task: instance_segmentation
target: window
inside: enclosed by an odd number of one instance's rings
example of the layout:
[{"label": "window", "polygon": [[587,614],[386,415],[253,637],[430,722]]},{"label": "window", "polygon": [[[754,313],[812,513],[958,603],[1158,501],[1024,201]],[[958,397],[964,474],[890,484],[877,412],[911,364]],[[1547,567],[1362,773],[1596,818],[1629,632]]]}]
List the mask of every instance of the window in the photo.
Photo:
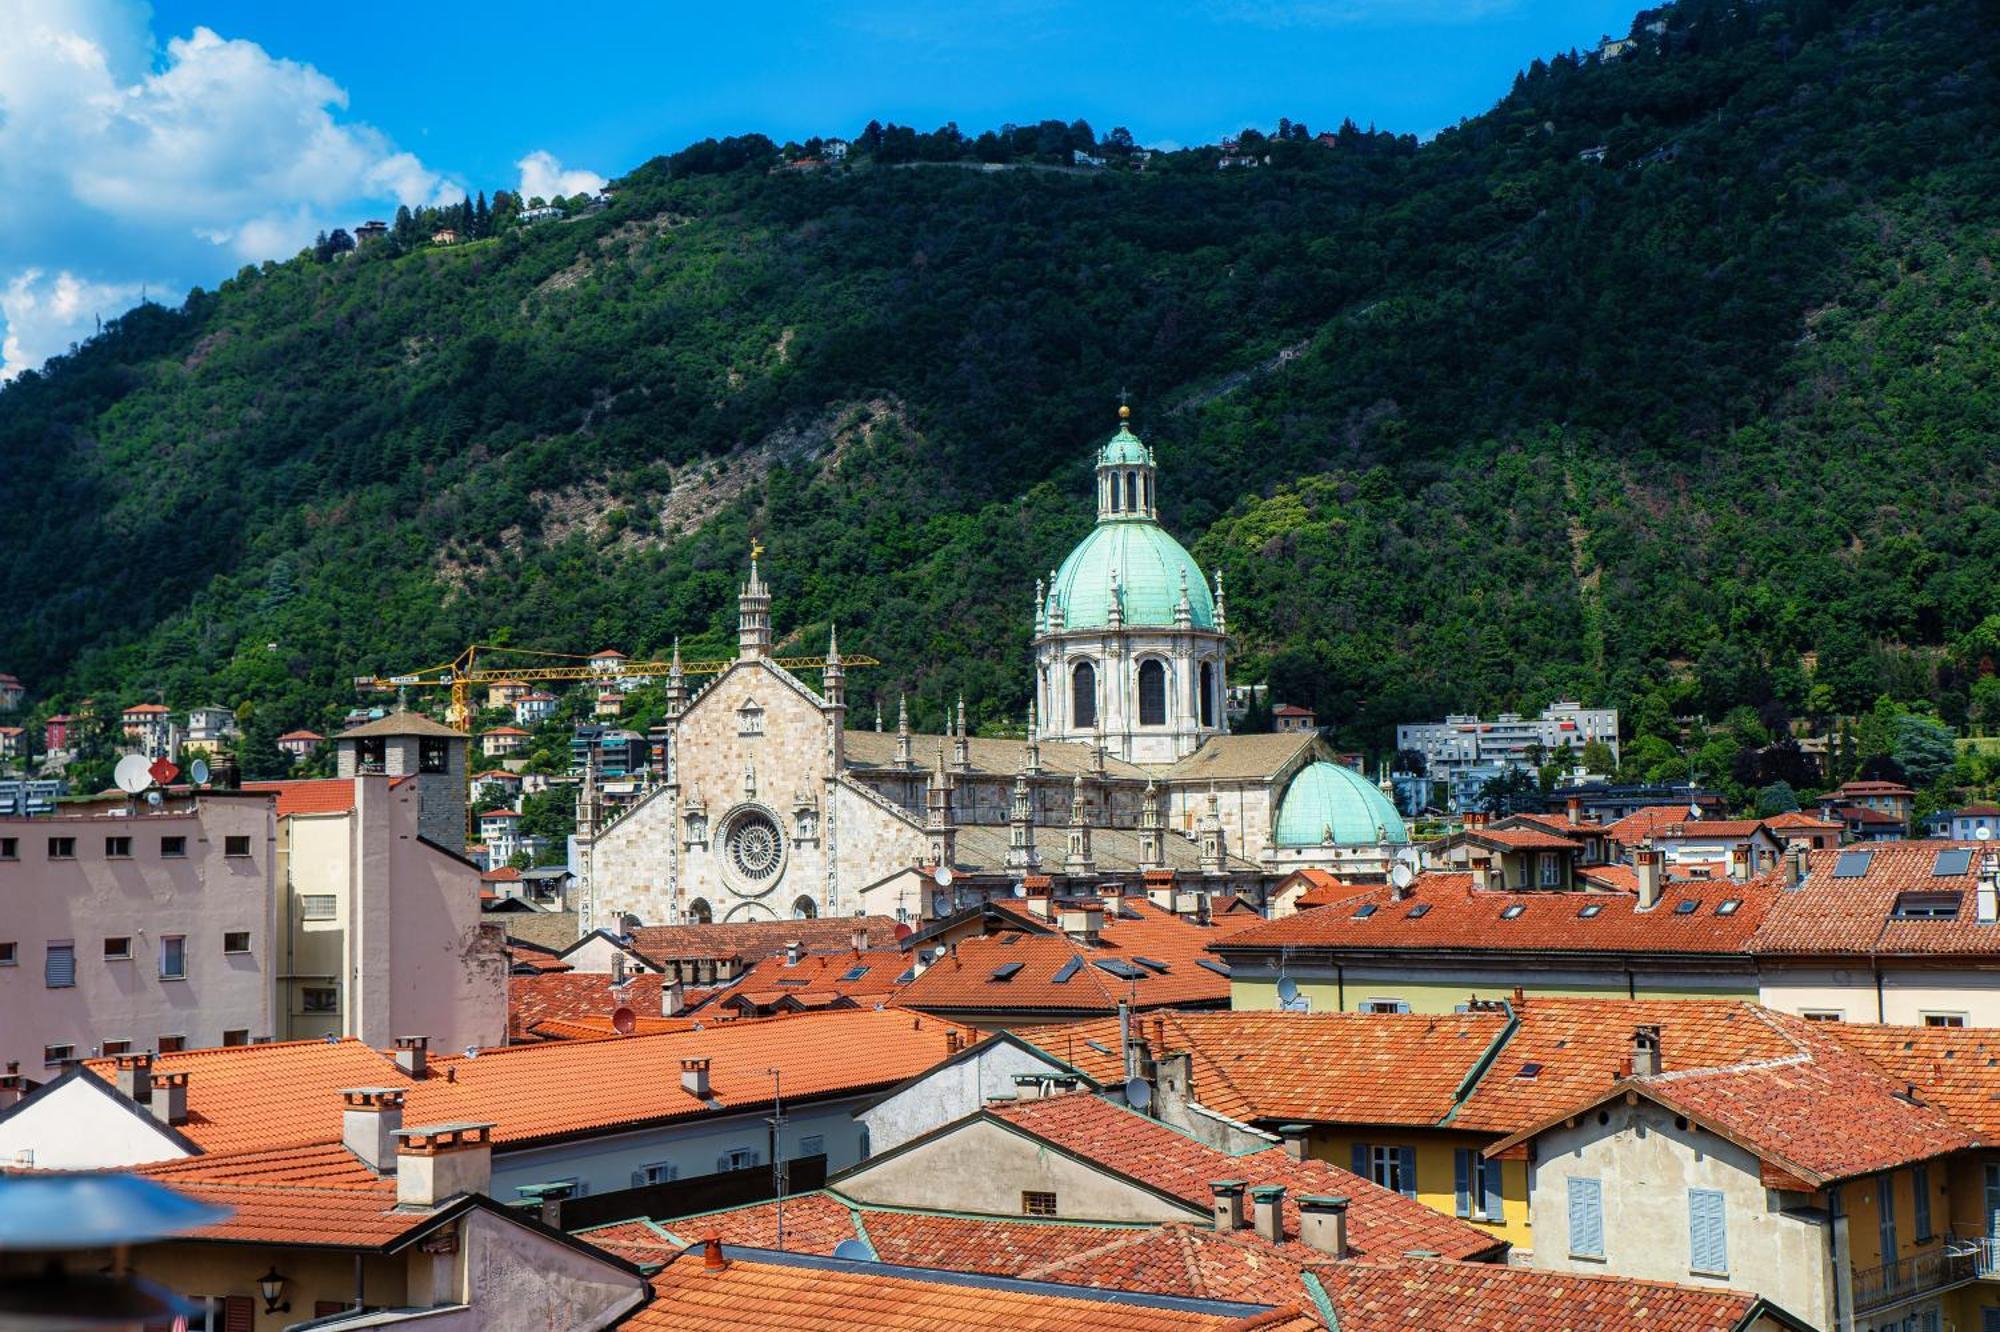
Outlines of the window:
[{"label": "window", "polygon": [[1036,1191],[1028,1190],[1021,1193],[1021,1209],[1023,1216],[1054,1217],[1058,1215],[1057,1194],[1051,1191]]},{"label": "window", "polygon": [[56,1044],[44,1046],[44,1067],[56,1067],[68,1064],[74,1060],[74,1046],[70,1044]]},{"label": "window", "polygon": [[1214,728],[1216,707],[1214,701],[1215,679],[1213,664],[1205,660],[1200,667],[1200,682],[1199,699],[1200,725],[1204,728]]},{"label": "window", "polygon": [[0,860],[11,861],[18,859],[18,837],[5,837],[0,839]]},{"label": "window", "polygon": [[75,859],[75,837],[49,837],[47,843],[48,858],[52,860],[60,860]]},{"label": "window", "polygon": [[162,836],[160,843],[160,854],[162,858],[184,858],[186,854],[186,836]]},{"label": "window", "polygon": [[1844,1021],[1844,1010],[1809,1009],[1801,1011],[1800,1016],[1808,1021],[1827,1022],[1839,1022]]},{"label": "window", "polygon": [[449,771],[449,741],[443,737],[430,738],[420,738],[419,761],[419,771],[426,773],[443,773]]},{"label": "window", "polygon": [[301,920],[330,920],[335,918],[337,900],[335,895],[327,894],[307,894],[301,896]]},{"label": "window", "polygon": [[0,966],[18,966],[18,944],[13,941],[0,942]]},{"label": "window", "polygon": [[1898,1235],[1895,1212],[1895,1196],[1892,1176],[1886,1174],[1877,1177],[1877,1192],[1879,1253],[1883,1263],[1893,1262],[1898,1254]]},{"label": "window", "polygon": [[1147,660],[1140,663],[1138,677],[1139,720],[1141,725],[1152,726],[1165,725],[1167,720],[1166,692],[1166,674],[1164,664],[1157,660]]},{"label": "window", "polygon": [[248,1029],[225,1029],[222,1034],[221,1044],[225,1047],[242,1046],[249,1044],[249,1034]]},{"label": "window", "polygon": [[186,938],[181,935],[161,936],[159,972],[161,979],[184,979],[186,975]]},{"label": "window", "polygon": [[1406,1146],[1357,1144],[1352,1147],[1352,1169],[1354,1173],[1369,1179],[1381,1186],[1411,1198],[1416,1197],[1416,1178],[1414,1149]]},{"label": "window", "polygon": [[180,1052],[185,1048],[185,1035],[169,1034],[159,1036],[157,1042],[157,1051],[162,1054]]},{"label": "window", "polygon": [[130,836],[106,836],[105,841],[105,854],[107,858],[129,858],[132,853],[132,840]]},{"label": "window", "polygon": [[1690,1269],[1696,1273],[1721,1276],[1727,1274],[1725,1196],[1720,1190],[1690,1189],[1688,1193],[1690,1236]]},{"label": "window", "polygon": [[1966,1026],[1966,1014],[1959,1012],[1925,1012],[1922,1016],[1924,1025],[1928,1027],[1957,1028]]},{"label": "window", "polygon": [[1604,1259],[1604,1252],[1601,1181],[1595,1179],[1572,1178],[1567,1179],[1568,1244],[1570,1257]]},{"label": "window", "polygon": [[1138,490],[1136,473],[1128,470],[1125,475],[1125,508],[1129,511],[1138,510]]},{"label": "window", "polygon": [[670,1162],[656,1162],[646,1164],[631,1172],[630,1181],[631,1187],[641,1187],[672,1182],[678,1178],[678,1168]]},{"label": "window", "polygon": [[108,1039],[103,1042],[101,1048],[101,1054],[106,1057],[129,1053],[131,1049],[131,1041],[127,1039]]},{"label": "window", "polygon": [[1516,903],[1506,907],[1501,914],[1501,919],[1515,919],[1525,912],[1525,905]]},{"label": "window", "polygon": [[1097,704],[1094,666],[1089,661],[1081,661],[1075,666],[1072,673],[1072,707],[1071,730],[1094,727],[1097,722]]},{"label": "window", "polygon": [[1553,888],[1562,886],[1560,854],[1549,852],[1538,854],[1538,886],[1545,888]]},{"label": "window", "polygon": [[250,936],[249,931],[230,931],[223,934],[223,952],[228,953],[247,953],[251,951]]},{"label": "window", "polygon": [[759,1163],[760,1155],[756,1150],[748,1148],[737,1148],[724,1152],[717,1160],[717,1172],[725,1172],[755,1168]]},{"label": "window", "polygon": [[804,1157],[820,1156],[825,1154],[825,1143],[824,1134],[804,1135],[799,1142],[797,1156]]},{"label": "window", "polygon": [[1488,1221],[1501,1221],[1504,1217],[1501,1183],[1502,1161],[1484,1158],[1477,1149],[1460,1148],[1455,1150],[1456,1213],[1460,1217]]},{"label": "window", "polygon": [[1897,919],[1956,919],[1961,906],[1961,894],[1954,892],[1921,891],[1899,893],[1894,902],[1891,915]]},{"label": "window", "polygon": [[108,936],[103,941],[103,955],[105,960],[128,960],[132,957],[131,940],[130,936]]},{"label": "window", "polygon": [[247,857],[251,855],[251,838],[246,835],[230,835],[225,837],[225,855],[229,857]]},{"label": "window", "polygon": [[75,986],[75,952],[73,942],[53,942],[48,944],[45,962],[45,985],[49,988],[67,988]]},{"label": "window", "polygon": [[308,1014],[329,1014],[338,1012],[337,988],[331,987],[302,987],[300,991],[300,1012]]},{"label": "window", "polygon": [[1742,898],[1728,898],[1719,903],[1715,910],[1715,914],[1719,916],[1727,916],[1735,914],[1742,904]]},{"label": "window", "polygon": [[1409,1004],[1405,1001],[1398,999],[1370,999],[1361,1004],[1360,1011],[1364,1013],[1377,1014],[1408,1014],[1411,1010]]},{"label": "window", "polygon": [[1915,1239],[1918,1244],[1929,1243],[1933,1238],[1931,1185],[1928,1164],[1918,1163],[1912,1169]]},{"label": "window", "polygon": [[1580,908],[1577,914],[1579,918],[1590,919],[1602,913],[1603,903],[1591,903]]}]

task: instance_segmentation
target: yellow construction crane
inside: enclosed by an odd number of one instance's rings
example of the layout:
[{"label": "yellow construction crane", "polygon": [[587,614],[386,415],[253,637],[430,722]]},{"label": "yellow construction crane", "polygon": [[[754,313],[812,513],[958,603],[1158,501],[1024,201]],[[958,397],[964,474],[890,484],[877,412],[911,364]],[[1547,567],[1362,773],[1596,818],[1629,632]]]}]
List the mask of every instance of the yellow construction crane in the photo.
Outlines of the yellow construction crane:
[{"label": "yellow construction crane", "polygon": [[[496,645],[474,644],[448,663],[422,670],[387,676],[364,675],[353,678],[356,689],[450,688],[452,698],[446,718],[453,727],[469,728],[473,714],[471,692],[475,685],[514,681],[522,683],[596,681],[611,683],[623,678],[667,676],[677,668],[683,676],[719,674],[738,658],[690,661],[673,660],[640,662],[622,658],[594,657]],[[837,662],[842,669],[880,665],[872,656],[842,654],[838,656],[800,656],[767,658],[780,666],[794,670],[822,669]],[[479,654],[516,654],[562,663],[500,668],[479,666]]]}]

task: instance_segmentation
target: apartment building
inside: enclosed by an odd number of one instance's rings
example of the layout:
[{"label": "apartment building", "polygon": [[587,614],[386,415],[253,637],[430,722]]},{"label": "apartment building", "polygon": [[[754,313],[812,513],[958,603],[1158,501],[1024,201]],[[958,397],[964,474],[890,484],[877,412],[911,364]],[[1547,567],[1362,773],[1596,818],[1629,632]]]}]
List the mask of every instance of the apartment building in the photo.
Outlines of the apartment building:
[{"label": "apartment building", "polygon": [[1396,747],[1423,753],[1429,777],[1452,779],[1462,770],[1491,766],[1501,769],[1529,765],[1530,750],[1537,746],[1545,757],[1567,746],[1575,754],[1593,740],[1608,745],[1615,761],[1619,751],[1619,726],[1617,709],[1591,709],[1573,701],[1557,701],[1532,718],[1516,713],[1503,713],[1491,720],[1472,715],[1449,715],[1441,721],[1398,724]]},{"label": "apartment building", "polygon": [[267,795],[207,791],[166,795],[157,806],[120,797],[65,804],[50,816],[0,818],[0,1058],[31,1083],[53,1079],[76,1060],[131,1051],[242,1044],[273,1035],[277,1028],[272,1001],[277,884],[273,803]]}]

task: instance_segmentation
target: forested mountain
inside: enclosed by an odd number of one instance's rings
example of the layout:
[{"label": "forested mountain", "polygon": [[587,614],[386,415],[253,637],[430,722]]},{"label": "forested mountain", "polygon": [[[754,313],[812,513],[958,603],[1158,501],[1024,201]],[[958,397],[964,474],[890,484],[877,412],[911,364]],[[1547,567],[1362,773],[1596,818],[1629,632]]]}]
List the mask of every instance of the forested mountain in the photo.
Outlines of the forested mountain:
[{"label": "forested mountain", "polygon": [[324,725],[354,701],[351,676],[430,665],[479,640],[567,651],[726,651],[750,534],[765,541],[780,634],[810,652],[837,621],[843,646],[886,663],[850,683],[857,718],[906,687],[925,723],[962,690],[983,725],[1025,712],[1032,585],[1091,523],[1088,465],[1124,387],[1161,462],[1164,520],[1228,581],[1239,680],[1263,678],[1377,750],[1397,719],[1574,697],[1627,707],[1642,732],[1677,714],[1777,703],[1795,713],[1867,709],[1879,695],[1934,702],[1950,722],[2000,709],[2000,689],[1975,687],[2000,638],[2000,278],[2000,6],[1875,0],[1700,0],[1641,15],[1621,57],[1539,60],[1490,111],[1426,142],[1346,128],[1326,143],[1295,128],[1238,147],[1267,164],[1218,171],[1215,148],[1137,158],[1113,135],[1106,168],[1056,168],[1074,145],[1035,131],[976,139],[871,129],[839,165],[792,167],[761,137],[698,145],[631,171],[606,210],[435,247],[421,222],[346,254],[328,246],[124,317],[87,345],[0,390],[8,521],[0,524],[0,667],[26,679],[45,712],[77,700],[251,703],[253,749],[289,725]]}]

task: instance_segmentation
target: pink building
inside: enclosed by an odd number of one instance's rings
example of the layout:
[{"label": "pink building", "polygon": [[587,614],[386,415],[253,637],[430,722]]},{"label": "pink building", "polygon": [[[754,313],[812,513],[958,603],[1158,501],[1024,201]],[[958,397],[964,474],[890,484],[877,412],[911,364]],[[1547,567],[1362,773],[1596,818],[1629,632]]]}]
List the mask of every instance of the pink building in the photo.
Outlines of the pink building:
[{"label": "pink building", "polygon": [[58,714],[47,719],[44,724],[44,751],[50,753],[69,752],[73,730],[79,729],[80,719],[67,714]]},{"label": "pink building", "polygon": [[315,753],[325,743],[326,737],[316,732],[305,729],[298,729],[280,735],[275,742],[279,749],[292,757],[295,762],[301,761]]},{"label": "pink building", "polygon": [[17,677],[6,673],[0,673],[0,711],[13,711],[19,707],[25,696],[25,688]]}]

